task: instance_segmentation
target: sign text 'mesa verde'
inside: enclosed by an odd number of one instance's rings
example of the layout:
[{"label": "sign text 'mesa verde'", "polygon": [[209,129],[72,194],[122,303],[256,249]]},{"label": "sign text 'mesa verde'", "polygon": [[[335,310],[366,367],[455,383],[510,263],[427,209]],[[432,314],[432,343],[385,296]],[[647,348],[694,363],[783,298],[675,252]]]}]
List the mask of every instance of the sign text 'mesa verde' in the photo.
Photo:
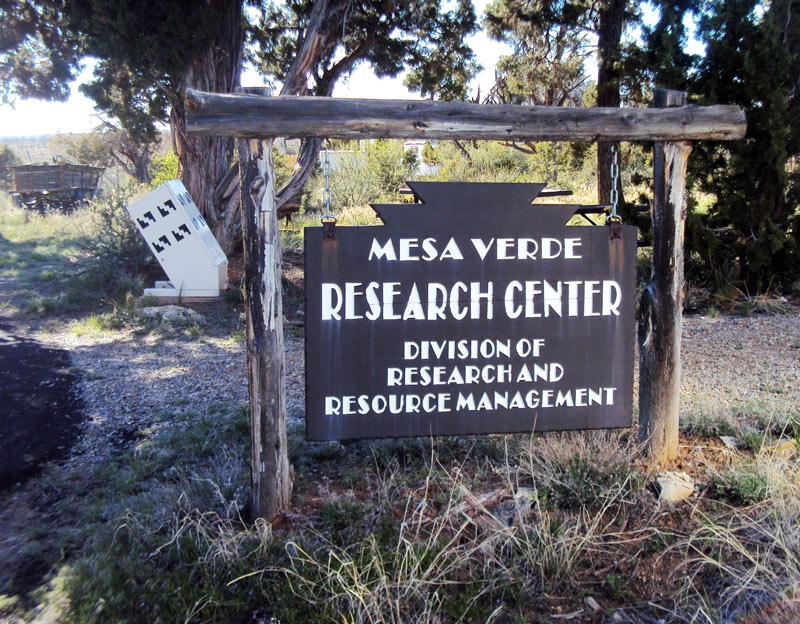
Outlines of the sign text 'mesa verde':
[{"label": "sign text 'mesa verde'", "polygon": [[410,183],[422,203],[374,206],[385,226],[338,227],[332,240],[323,240],[322,227],[305,228],[307,436],[314,440],[466,434],[616,427],[631,425],[633,360],[636,228],[622,225],[617,238],[608,227],[566,227],[577,206],[531,204],[544,184]]}]

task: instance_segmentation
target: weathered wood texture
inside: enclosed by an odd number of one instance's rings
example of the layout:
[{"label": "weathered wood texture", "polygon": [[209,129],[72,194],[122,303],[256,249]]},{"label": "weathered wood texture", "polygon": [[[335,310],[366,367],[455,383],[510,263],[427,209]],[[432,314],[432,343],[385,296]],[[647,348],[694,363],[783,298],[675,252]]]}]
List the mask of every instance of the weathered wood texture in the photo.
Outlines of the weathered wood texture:
[{"label": "weathered wood texture", "polygon": [[288,510],[292,486],[287,450],[285,394],[285,368],[281,287],[281,253],[275,197],[275,183],[272,156],[272,140],[242,140],[238,142],[242,207],[241,211],[245,261],[245,289],[247,363],[251,419],[251,515],[271,521],[280,513]]},{"label": "weathered wood texture", "polygon": [[[647,446],[651,458],[657,463],[663,463],[675,457],[678,449],[679,405],[681,368],[680,358],[684,269],[683,271],[683,246],[685,217],[685,178],[691,143],[683,142],[657,142],[654,147],[654,167],[653,258],[652,281],[645,289],[641,298],[639,327],[640,365],[639,398],[639,440]],[[677,107],[685,104],[685,93],[657,90],[655,105],[662,107]]]},{"label": "weathered wood texture", "polygon": [[204,137],[186,134],[187,101],[183,97],[184,87],[219,93],[232,93],[239,87],[243,56],[245,33],[242,20],[243,0],[208,0],[204,5],[203,11],[214,18],[216,34],[210,45],[202,46],[193,57],[180,82],[180,88],[174,91],[166,84],[158,83],[170,103],[170,122],[174,149],[179,158],[181,170],[180,177],[224,252],[229,255],[237,250],[240,233],[238,212],[235,204],[231,204],[221,197],[219,188],[232,164],[236,150],[235,139],[230,137]]},{"label": "weathered wood texture", "polygon": [[187,128],[191,135],[222,135],[244,137],[312,137],[348,139],[393,138],[572,141],[621,140],[653,140],[662,141],[704,139],[728,140],[742,138],[746,129],[745,117],[740,107],[720,105],[705,107],[688,106],[660,109],[580,108],[503,105],[487,105],[459,102],[343,99],[323,97],[263,97],[215,94],[196,91],[187,91]]}]

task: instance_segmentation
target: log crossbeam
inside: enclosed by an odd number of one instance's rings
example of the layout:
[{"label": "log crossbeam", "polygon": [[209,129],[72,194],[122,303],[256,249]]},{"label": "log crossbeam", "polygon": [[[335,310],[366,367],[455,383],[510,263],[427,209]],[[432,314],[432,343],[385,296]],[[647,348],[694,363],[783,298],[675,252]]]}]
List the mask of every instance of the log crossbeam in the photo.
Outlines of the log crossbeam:
[{"label": "log crossbeam", "polygon": [[244,138],[288,137],[299,138],[332,138],[352,140],[373,138],[558,141],[628,141],[729,140],[743,138],[746,128],[745,115],[738,106],[719,105],[705,107],[691,106],[657,109],[558,107],[507,105],[488,105],[460,102],[348,99],[324,97],[261,97],[243,94],[227,95],[187,90],[187,131],[194,136],[233,136]]}]

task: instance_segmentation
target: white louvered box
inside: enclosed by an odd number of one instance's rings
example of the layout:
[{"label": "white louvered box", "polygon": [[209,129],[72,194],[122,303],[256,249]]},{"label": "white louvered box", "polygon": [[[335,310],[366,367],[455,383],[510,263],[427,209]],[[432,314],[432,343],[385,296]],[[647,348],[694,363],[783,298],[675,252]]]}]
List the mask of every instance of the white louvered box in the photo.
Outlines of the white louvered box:
[{"label": "white louvered box", "polygon": [[180,180],[173,180],[165,183],[127,206],[127,211],[167,275],[170,282],[156,282],[156,287],[144,291],[145,296],[164,297],[217,297],[223,289],[227,288],[227,258]]}]

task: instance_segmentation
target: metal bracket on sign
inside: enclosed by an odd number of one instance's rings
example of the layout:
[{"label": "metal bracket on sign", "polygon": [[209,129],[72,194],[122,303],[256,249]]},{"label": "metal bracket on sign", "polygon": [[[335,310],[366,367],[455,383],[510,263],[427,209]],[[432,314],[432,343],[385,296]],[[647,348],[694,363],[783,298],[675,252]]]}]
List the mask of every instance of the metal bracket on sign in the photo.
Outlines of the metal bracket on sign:
[{"label": "metal bracket on sign", "polygon": [[329,216],[322,218],[323,240],[335,240],[336,238],[335,225],[336,227],[336,218]]},{"label": "metal bracket on sign", "polygon": [[621,218],[618,217],[614,218],[609,218],[609,222],[611,234],[611,240],[616,240],[621,239],[621,231],[622,223]]}]

